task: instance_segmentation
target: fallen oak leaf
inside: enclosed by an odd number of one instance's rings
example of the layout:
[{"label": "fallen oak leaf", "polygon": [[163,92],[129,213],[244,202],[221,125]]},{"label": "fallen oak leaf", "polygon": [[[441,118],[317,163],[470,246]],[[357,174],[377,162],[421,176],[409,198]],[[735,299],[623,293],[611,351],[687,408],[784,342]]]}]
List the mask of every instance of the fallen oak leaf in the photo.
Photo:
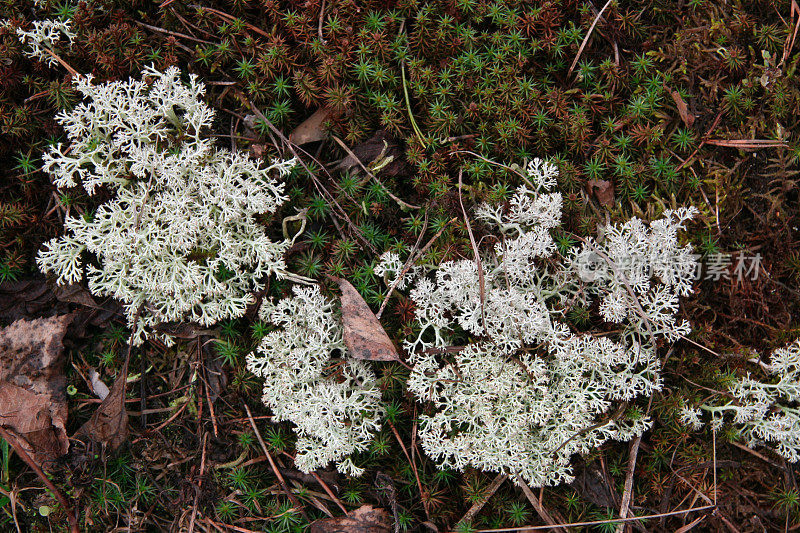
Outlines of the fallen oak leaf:
[{"label": "fallen oak leaf", "polygon": [[388,513],[382,509],[373,507],[367,504],[351,512],[346,516],[320,519],[309,525],[309,533],[390,533],[391,527]]},{"label": "fallen oak leaf", "polygon": [[66,393],[66,380],[63,370],[63,341],[67,328],[74,318],[73,314],[31,320],[19,319],[0,331],[0,423],[18,447],[25,451],[39,465],[46,469],[56,460],[67,453],[69,444],[65,426],[67,416]]},{"label": "fallen oak leaf", "polygon": [[350,355],[356,359],[376,361],[400,361],[396,348],[367,304],[355,288],[347,281],[341,278],[332,278],[341,288],[341,306],[344,330],[344,340]]}]

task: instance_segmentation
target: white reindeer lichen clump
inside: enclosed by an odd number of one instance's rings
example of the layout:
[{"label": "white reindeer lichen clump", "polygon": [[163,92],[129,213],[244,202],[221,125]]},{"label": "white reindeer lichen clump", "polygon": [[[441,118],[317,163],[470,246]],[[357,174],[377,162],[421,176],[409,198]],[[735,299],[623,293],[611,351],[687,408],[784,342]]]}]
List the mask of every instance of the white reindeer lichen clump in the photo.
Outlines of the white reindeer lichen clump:
[{"label": "white reindeer lichen clump", "polygon": [[[666,211],[664,218],[648,226],[636,218],[624,225],[605,227],[602,238],[585,240],[582,249],[560,262],[550,230],[560,225],[562,195],[549,191],[555,183],[556,167],[536,159],[526,168],[531,187],[521,186],[506,208],[483,205],[476,214],[495,230],[494,247],[481,255],[480,268],[474,260],[449,261],[437,266],[434,278],[416,275],[410,295],[416,306],[418,333],[404,343],[414,366],[408,385],[419,401],[430,404],[430,411],[420,417],[419,433],[424,450],[443,467],[462,469],[468,466],[505,473],[536,486],[553,485],[571,480],[569,461],[574,453],[586,453],[610,439],[626,441],[646,430],[652,422],[635,408],[623,409],[625,402],[649,396],[661,386],[656,346],[659,338],[674,339],[689,331],[688,323],[675,323],[679,295],[688,293],[694,274],[694,259],[688,246],[679,246],[676,234],[695,210]],[[620,332],[595,336],[573,332],[563,319],[572,308],[589,308],[591,296],[599,299],[602,317],[619,325]],[[397,278],[399,260],[387,253],[377,271]]]},{"label": "white reindeer lichen clump", "polygon": [[723,404],[705,403],[696,408],[687,406],[682,410],[681,421],[696,430],[702,427],[702,412],[711,413],[711,429],[716,432],[724,425],[726,415],[732,415],[732,421],[747,446],[752,448],[761,445],[766,445],[790,462],[797,462],[800,458],[800,408],[797,403],[800,398],[800,339],[788,346],[774,351],[768,364],[761,364],[766,375],[762,380],[753,378],[749,372],[745,377],[732,380],[727,388],[732,400]]},{"label": "white reindeer lichen clump", "polygon": [[62,37],[66,37],[69,48],[73,43],[76,35],[71,28],[71,21],[51,20],[32,21],[33,28],[29,32],[17,27],[16,32],[20,41],[28,47],[24,52],[28,57],[39,60],[52,67],[58,64],[58,61],[53,54],[49,53],[57,49],[57,45],[62,39]]},{"label": "white reindeer lichen clump", "polygon": [[191,74],[188,83],[181,82],[179,69],[171,67],[163,73],[147,67],[141,80],[117,81],[94,85],[91,76],[78,77],[74,83],[88,101],[56,116],[70,140],[67,148],[60,144],[42,157],[58,188],[81,186],[92,196],[102,187],[113,197],[94,212],[66,218],[64,236],[49,241],[36,259],[42,271],[57,274],[59,284],[77,283],[86,277],[92,294],[113,297],[123,302],[138,344],[143,340],[149,327],[163,322],[189,320],[207,326],[227,318],[241,316],[252,301],[251,292],[262,288],[265,275],[286,275],[283,256],[290,243],[271,241],[256,216],[275,212],[285,200],[283,185],[273,174],[286,175],[294,161],[275,162],[266,168],[238,153],[215,147],[202,133],[211,123],[215,112],[201,100],[206,88]]},{"label": "white reindeer lichen clump", "polygon": [[379,419],[383,412],[380,403],[380,393],[375,376],[367,363],[348,358],[340,318],[336,315],[332,301],[321,294],[318,287],[293,287],[294,295],[275,304],[266,302],[260,310],[261,319],[282,328],[267,334],[256,352],[247,356],[248,370],[265,379],[263,401],[273,411],[276,421],[292,421],[298,436],[295,463],[301,471],[308,473],[333,461],[341,472],[354,476],[363,473],[349,457],[352,453],[367,449],[375,431],[380,429]]}]

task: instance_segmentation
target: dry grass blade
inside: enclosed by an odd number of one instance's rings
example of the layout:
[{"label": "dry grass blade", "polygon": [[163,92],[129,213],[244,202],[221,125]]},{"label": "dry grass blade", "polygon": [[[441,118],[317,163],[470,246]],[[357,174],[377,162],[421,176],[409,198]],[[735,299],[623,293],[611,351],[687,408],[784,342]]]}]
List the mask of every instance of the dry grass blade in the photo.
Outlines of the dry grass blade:
[{"label": "dry grass blade", "polygon": [[603,13],[609,6],[612,2],[612,0],[608,0],[602,8],[597,14],[594,19],[586,35],[583,40],[579,49],[571,65],[568,72],[567,77],[569,77],[573,71],[584,49],[590,38],[595,27],[601,18]]},{"label": "dry grass blade", "polygon": [[474,237],[466,210],[463,203],[462,191],[463,185],[462,181],[463,173],[462,169],[459,169],[458,180],[459,201],[471,245],[474,253],[478,276],[480,293],[481,309],[481,321],[484,332],[486,332],[485,307],[485,282],[484,273],[477,243]]},{"label": "dry grass blade", "polygon": [[706,518],[706,515],[702,515],[691,522],[682,527],[678,529],[675,533],[686,533],[693,529],[694,527]]},{"label": "dry grass blade", "polygon": [[[716,509],[716,505],[706,505],[704,506],[664,513],[638,516],[637,517],[592,521],[562,523],[540,526],[527,526],[497,529],[481,529],[476,531],[476,533],[495,533],[517,531],[539,531],[557,528],[564,529],[562,528],[593,526],[615,523],[625,523],[684,515],[689,513]],[[533,499],[538,504],[538,500],[534,497]]]},{"label": "dry grass blade", "polygon": [[762,139],[754,139],[750,140],[746,139],[735,139],[731,140],[715,139],[709,139],[704,142],[707,144],[717,146],[735,148],[743,150],[756,150],[764,148],[785,148],[789,145],[783,141]]}]

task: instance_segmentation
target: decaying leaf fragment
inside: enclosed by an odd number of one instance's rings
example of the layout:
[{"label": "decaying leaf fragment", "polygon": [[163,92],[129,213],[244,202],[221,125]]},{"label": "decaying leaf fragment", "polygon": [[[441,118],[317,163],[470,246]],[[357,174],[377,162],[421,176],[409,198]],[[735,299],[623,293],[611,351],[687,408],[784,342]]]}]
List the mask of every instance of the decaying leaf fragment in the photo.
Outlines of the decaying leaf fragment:
[{"label": "decaying leaf fragment", "polygon": [[76,436],[84,435],[95,441],[109,445],[112,450],[117,449],[128,437],[128,416],[124,403],[126,391],[127,371],[128,360],[126,360],[123,370],[115,381],[106,397],[92,416],[77,432]]},{"label": "decaying leaf fragment", "polygon": [[691,113],[687,104],[683,99],[679,92],[673,90],[669,90],[670,95],[675,103],[679,113],[681,119],[687,127],[691,127],[695,120],[695,116]]},{"label": "decaying leaf fragment", "polygon": [[70,314],[32,320],[19,319],[0,331],[0,423],[11,437],[24,450],[44,469],[50,468],[55,460],[67,453],[69,444],[65,426],[67,417],[66,394],[66,380],[63,370],[63,338],[75,315]]},{"label": "decaying leaf fragment", "polygon": [[391,531],[390,521],[388,513],[384,510],[379,508],[375,508],[368,504],[350,512],[347,516],[321,519],[314,522],[310,525],[309,533],[387,533]]},{"label": "decaying leaf fragment", "polygon": [[302,145],[323,140],[328,137],[328,132],[324,129],[323,124],[331,117],[331,112],[325,108],[320,108],[293,130],[289,135],[289,140],[295,144]]},{"label": "decaying leaf fragment", "polygon": [[613,182],[606,180],[589,180],[587,183],[589,190],[597,199],[601,206],[608,207],[613,206],[614,202],[614,191]]},{"label": "decaying leaf fragment", "polygon": [[341,303],[344,331],[344,339],[350,356],[356,359],[378,361],[400,361],[399,356],[394,345],[369,307],[355,288],[346,280],[339,278],[334,278],[342,291]]}]

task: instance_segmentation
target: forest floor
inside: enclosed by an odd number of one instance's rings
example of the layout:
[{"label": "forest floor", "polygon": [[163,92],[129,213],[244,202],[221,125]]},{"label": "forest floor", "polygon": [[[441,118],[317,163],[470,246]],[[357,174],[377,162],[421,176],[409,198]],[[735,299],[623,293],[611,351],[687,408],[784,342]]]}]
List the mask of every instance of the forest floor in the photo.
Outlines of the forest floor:
[{"label": "forest floor", "polygon": [[[744,447],[734,428],[691,430],[678,421],[682,401],[721,394],[729,377],[748,373],[748,359],[763,357],[800,336],[800,132],[799,9],[796,0],[619,0],[603,5],[582,0],[516,1],[195,0],[84,0],[0,0],[0,100],[0,323],[70,315],[70,324],[50,324],[63,340],[69,453],[49,466],[50,487],[5,439],[0,439],[0,530],[68,531],[71,518],[84,531],[322,531],[533,530],[538,527],[575,531],[793,531],[800,527],[797,468],[769,449]],[[387,417],[371,448],[355,458],[367,473],[353,480],[330,469],[306,475],[294,468],[292,424],[273,424],[261,400],[261,384],[243,365],[265,331],[254,305],[245,316],[208,330],[172,329],[180,342],[170,348],[154,340],[129,351],[125,319],[117,302],[96,300],[85,288],[58,289],[36,269],[35,257],[43,242],[61,233],[66,214],[91,210],[99,200],[78,190],[58,191],[42,168],[42,153],[65,137],[54,116],[81,101],[72,84],[73,73],[92,73],[98,81],[129,79],[150,64],[161,70],[173,64],[207,83],[206,100],[217,110],[214,131],[220,145],[247,151],[255,158],[292,157],[283,133],[306,164],[287,179],[288,201],[269,224],[280,235],[280,219],[306,209],[305,237],[288,252],[290,270],[319,280],[328,295],[336,292],[329,275],[348,278],[375,312],[386,297],[386,286],[372,270],[384,250],[407,251],[434,238],[425,258],[432,263],[474,255],[461,203],[504,202],[520,182],[506,166],[543,156],[557,164],[565,216],[558,242],[568,248],[603,225],[636,216],[652,221],[669,207],[694,205],[700,212],[683,238],[701,255],[702,268],[693,295],[682,299],[680,313],[694,328],[688,339],[662,346],[664,386],[651,403],[653,428],[633,443],[611,443],[573,460],[575,482],[542,489],[519,486],[491,472],[441,470],[422,452],[417,439],[417,418],[424,409],[403,386],[409,371],[399,362],[373,363],[381,380]],[[77,39],[58,48],[54,66],[27,57],[14,31],[45,18],[69,19]],[[124,397],[125,433],[106,426],[104,443],[79,437],[85,423],[96,423],[99,381]],[[410,326],[414,309],[403,296],[391,296],[384,315],[385,329],[398,342]],[[287,295],[289,284],[272,282],[258,299]],[[626,498],[639,522],[615,522]],[[574,321],[606,329],[593,308]],[[113,388],[128,361],[127,389]]]}]

